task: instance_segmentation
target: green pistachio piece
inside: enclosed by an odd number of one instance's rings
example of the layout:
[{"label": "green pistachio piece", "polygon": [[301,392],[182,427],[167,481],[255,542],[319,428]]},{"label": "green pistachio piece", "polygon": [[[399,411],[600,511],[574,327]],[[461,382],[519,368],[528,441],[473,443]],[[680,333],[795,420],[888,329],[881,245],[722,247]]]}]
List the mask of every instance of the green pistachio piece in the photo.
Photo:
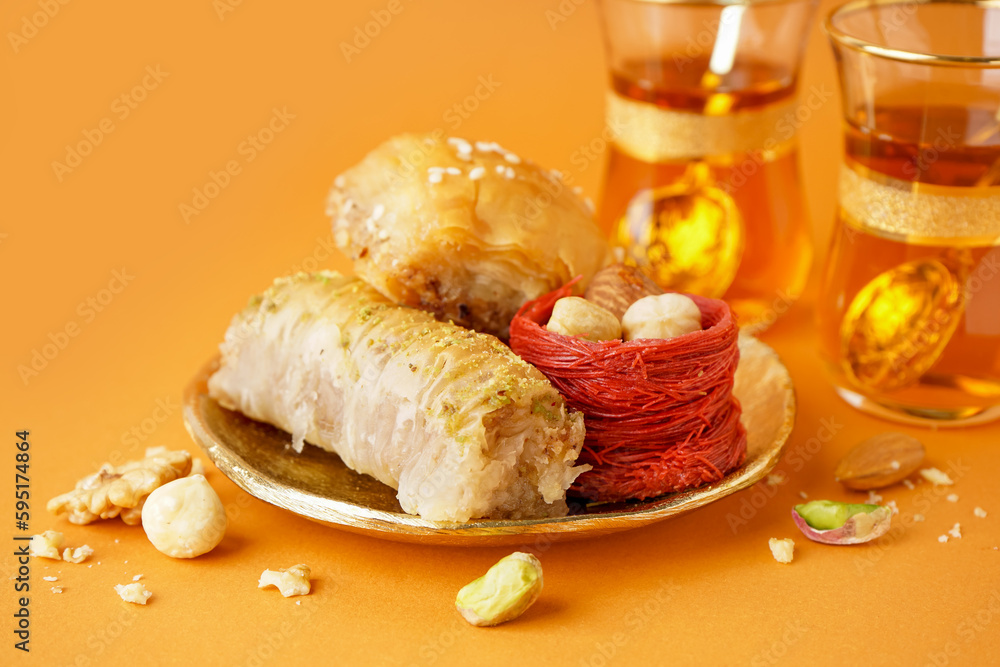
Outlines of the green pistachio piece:
[{"label": "green pistachio piece", "polygon": [[806,537],[814,541],[834,545],[848,545],[865,543],[881,537],[891,528],[892,508],[869,504],[852,504],[821,500],[795,506],[792,512],[793,520]]},{"label": "green pistachio piece", "polygon": [[515,552],[497,562],[481,577],[468,584],[459,591],[456,600],[456,608],[468,622],[476,626],[492,626],[517,618],[535,602],[543,587],[542,566],[535,556],[521,552]]},{"label": "green pistachio piece", "polygon": [[808,503],[796,505],[794,509],[806,522],[811,527],[818,530],[830,530],[842,527],[851,517],[860,514],[869,514],[878,509],[879,505],[869,504],[851,504],[825,500],[816,500]]}]

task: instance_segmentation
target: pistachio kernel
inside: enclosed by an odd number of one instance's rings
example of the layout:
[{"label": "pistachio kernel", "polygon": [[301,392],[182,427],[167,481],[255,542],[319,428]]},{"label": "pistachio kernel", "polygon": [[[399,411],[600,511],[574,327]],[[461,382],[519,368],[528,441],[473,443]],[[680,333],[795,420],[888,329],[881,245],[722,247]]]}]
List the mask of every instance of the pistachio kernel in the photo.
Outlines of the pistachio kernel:
[{"label": "pistachio kernel", "polygon": [[817,542],[836,545],[857,544],[871,541],[885,534],[890,529],[892,512],[890,508],[869,504],[852,504],[826,500],[816,500],[804,504],[796,505],[792,512],[793,520],[806,537]]},{"label": "pistachio kernel", "polygon": [[491,567],[485,575],[468,584],[459,591],[456,600],[456,607],[465,619],[474,626],[494,626],[517,618],[535,602],[544,586],[541,564],[535,556],[521,552],[514,552]]}]

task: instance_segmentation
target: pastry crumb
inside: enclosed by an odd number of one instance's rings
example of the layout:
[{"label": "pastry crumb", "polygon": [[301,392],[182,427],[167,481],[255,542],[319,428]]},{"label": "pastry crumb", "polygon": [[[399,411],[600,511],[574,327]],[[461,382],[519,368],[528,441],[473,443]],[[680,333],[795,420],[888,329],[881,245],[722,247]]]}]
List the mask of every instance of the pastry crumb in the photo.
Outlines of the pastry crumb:
[{"label": "pastry crumb", "polygon": [[133,583],[125,585],[117,584],[114,588],[123,601],[135,604],[145,605],[152,594],[142,583]]},{"label": "pastry crumb", "polygon": [[54,576],[43,576],[42,579],[49,582],[54,582],[58,580],[58,578]]},{"label": "pastry crumb", "polygon": [[787,477],[785,473],[781,471],[777,471],[767,475],[766,482],[769,486],[775,486],[783,484],[787,481]]},{"label": "pastry crumb", "polygon": [[961,539],[962,537],[961,531],[961,527],[959,523],[955,523],[952,529],[951,528],[948,532],[951,537],[957,539]]},{"label": "pastry crumb", "polygon": [[804,491],[800,491],[799,494],[799,496],[803,499],[808,499],[808,494]]},{"label": "pastry crumb", "polygon": [[895,500],[891,500],[884,505],[891,510],[892,515],[898,515],[900,511]]},{"label": "pastry crumb", "polygon": [[908,479],[906,479],[902,480],[902,482],[907,488],[907,489],[911,490],[915,489],[915,485],[912,481]]},{"label": "pastry crumb", "polygon": [[77,548],[66,548],[63,552],[62,559],[70,563],[77,564],[81,563],[94,554],[94,550],[86,544]]},{"label": "pastry crumb", "polygon": [[873,504],[877,505],[880,504],[884,497],[874,491],[869,491],[867,502],[869,504]]},{"label": "pastry crumb", "polygon": [[959,498],[958,494],[953,493],[946,496],[946,500],[953,503],[958,502]]},{"label": "pastry crumb", "polygon": [[63,533],[55,531],[49,530],[32,536],[29,545],[29,556],[39,558],[46,558],[54,560],[60,560],[61,558],[59,550],[64,541]]},{"label": "pastry crumb", "polygon": [[913,517],[914,522],[922,522],[926,519],[925,518],[923,514],[915,513]]},{"label": "pastry crumb", "polygon": [[57,594],[61,594],[63,591],[63,587],[61,586],[54,586],[50,589],[52,593]]},{"label": "pastry crumb", "polygon": [[948,535],[940,535],[938,538],[939,543],[945,543],[949,541]]},{"label": "pastry crumb", "polygon": [[769,538],[769,547],[774,558],[777,562],[785,564],[789,563],[793,560],[794,546],[794,541],[789,538],[781,539]]},{"label": "pastry crumb", "polygon": [[269,586],[274,586],[281,592],[282,596],[287,597],[305,595],[309,594],[311,587],[310,576],[312,571],[306,564],[297,564],[285,570],[276,571],[268,569],[264,570],[259,579],[258,588],[265,588]]},{"label": "pastry crumb", "polygon": [[982,508],[978,506],[974,508],[973,513],[976,517],[983,518],[987,518],[987,511]]},{"label": "pastry crumb", "polygon": [[936,486],[954,485],[954,482],[947,474],[936,468],[932,467],[932,468],[921,469],[919,472],[922,477]]},{"label": "pastry crumb", "polygon": [[135,574],[137,575],[133,576],[132,581],[135,582],[140,580],[145,576],[142,574]]}]

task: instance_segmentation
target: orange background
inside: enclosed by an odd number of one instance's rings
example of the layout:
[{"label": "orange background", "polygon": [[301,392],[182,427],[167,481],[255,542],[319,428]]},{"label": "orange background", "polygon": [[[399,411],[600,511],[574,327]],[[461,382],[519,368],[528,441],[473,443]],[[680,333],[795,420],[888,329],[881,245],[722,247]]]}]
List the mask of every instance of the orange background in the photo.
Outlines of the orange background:
[{"label": "orange background", "polygon": [[[927,443],[930,465],[961,465],[954,504],[924,485],[886,490],[906,515],[922,511],[928,520],[893,532],[883,545],[837,548],[810,543],[796,531],[788,514],[800,495],[859,501],[832,480],[834,464],[856,441],[894,427],[857,413],[838,400],[819,370],[809,303],[799,306],[763,337],[782,354],[797,384],[801,411],[781,467],[790,479],[770,498],[762,485],[675,520],[613,537],[554,545],[542,555],[547,586],[541,600],[519,621],[488,631],[467,626],[452,608],[456,590],[510,550],[406,546],[323,528],[251,498],[212,468],[207,476],[229,509],[231,528],[219,549],[194,561],[171,560],[154,550],[141,531],[114,520],[80,528],[46,514],[43,503],[112,456],[138,457],[146,445],[194,449],[180,421],[179,392],[218,344],[232,314],[277,275],[304,267],[348,268],[344,258],[332,253],[323,199],[335,175],[393,132],[442,127],[468,139],[488,139],[571,175],[596,199],[603,163],[597,158],[581,171],[573,155],[601,133],[606,78],[594,2],[564,0],[565,20],[551,27],[546,12],[559,12],[558,0],[402,1],[403,10],[348,64],[339,46],[389,0],[318,3],[204,0],[165,4],[105,0],[65,4],[16,50],[9,40],[46,2],[15,0],[0,9],[3,103],[0,107],[0,264],[5,272],[3,422],[9,441],[2,459],[14,466],[14,431],[31,429],[32,531],[63,529],[69,544],[94,546],[93,566],[34,561],[31,656],[34,664],[286,664],[307,658],[320,663],[430,665],[745,663],[754,664],[996,664],[1000,632],[999,425],[952,432],[906,429]],[[804,176],[821,256],[832,217],[840,115],[834,96],[802,126]],[[299,563],[313,566],[315,591],[300,604],[255,587],[260,571]],[[806,57],[803,86],[836,87],[832,58],[817,26]],[[234,159],[240,171],[187,223],[179,208]],[[113,130],[70,172],[56,175],[52,163],[101,124]],[[123,604],[111,588],[141,572],[154,595],[147,608]],[[251,161],[244,140],[269,124],[275,109],[295,115]],[[4,583],[2,662],[28,663],[12,646],[13,582]],[[481,76],[499,84],[467,119],[448,111],[475,91]],[[768,537],[794,537],[798,548],[792,565],[778,565],[767,550]],[[18,372],[52,337],[64,346],[25,382]],[[0,516],[12,522],[13,474],[8,467]],[[936,537],[961,521],[964,538],[939,545]],[[133,277],[119,293],[105,292],[116,270]],[[55,596],[39,577],[53,573],[66,592]],[[146,79],[132,110],[121,99]],[[16,572],[9,554],[2,560],[6,577]],[[972,517],[976,504],[991,512],[986,520]]]}]

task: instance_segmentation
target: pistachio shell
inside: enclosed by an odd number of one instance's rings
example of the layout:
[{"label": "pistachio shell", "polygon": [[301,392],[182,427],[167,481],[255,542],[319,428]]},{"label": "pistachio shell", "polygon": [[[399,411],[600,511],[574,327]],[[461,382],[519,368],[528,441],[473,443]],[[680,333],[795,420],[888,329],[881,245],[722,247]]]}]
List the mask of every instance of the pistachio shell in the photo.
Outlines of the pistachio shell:
[{"label": "pistachio shell", "polygon": [[[833,510],[829,515],[831,519],[838,514],[846,518],[840,526],[828,529],[816,528],[800,513],[800,508],[813,518],[817,514],[802,504],[792,510],[793,519],[803,534],[811,540],[822,543],[836,545],[860,544],[876,539],[886,533],[890,529],[892,513],[891,509],[875,505],[856,505],[826,501],[815,501],[807,504],[824,503]],[[849,509],[838,512],[836,506],[842,506]],[[832,525],[819,521],[819,525]],[[875,508],[867,510],[862,508]]]},{"label": "pistachio shell", "polygon": [[885,432],[863,441],[854,448],[842,459],[835,472],[835,478],[848,488],[856,490],[867,490],[881,488],[899,482],[917,470],[924,459],[925,449],[920,441],[910,436],[896,432]]}]

